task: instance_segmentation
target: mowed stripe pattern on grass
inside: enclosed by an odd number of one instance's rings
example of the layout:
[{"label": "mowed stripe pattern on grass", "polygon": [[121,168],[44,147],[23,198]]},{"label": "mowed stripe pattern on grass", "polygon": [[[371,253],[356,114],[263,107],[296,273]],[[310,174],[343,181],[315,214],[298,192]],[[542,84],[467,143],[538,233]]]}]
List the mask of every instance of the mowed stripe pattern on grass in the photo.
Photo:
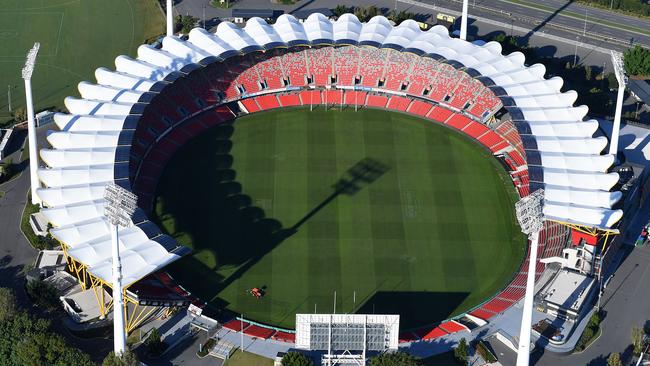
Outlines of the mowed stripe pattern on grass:
[{"label": "mowed stripe pattern on grass", "polygon": [[[186,243],[197,249],[197,254],[174,267],[187,285],[205,298],[255,320],[280,326],[293,327],[295,312],[333,312],[333,293],[337,292],[336,312],[396,312],[401,314],[404,328],[432,322],[463,312],[495,293],[512,275],[522,258],[525,240],[518,232],[512,213],[513,196],[501,168],[481,147],[455,132],[412,116],[377,110],[350,111],[326,110],[321,109],[310,112],[304,109],[288,109],[247,116],[235,121],[231,142],[232,170],[242,195],[250,198],[250,206],[243,211],[257,211],[256,216],[276,220],[283,229],[290,228],[332,194],[334,184],[351,167],[364,158],[371,158],[389,167],[388,171],[373,183],[361,183],[358,193],[338,195],[278,245],[236,238],[230,219],[227,241],[212,234],[212,242]],[[192,142],[192,154],[178,153],[166,171],[166,175],[188,174],[195,179],[201,174],[194,171],[210,169],[209,160],[191,155],[199,151],[209,154],[212,138],[209,133]],[[201,205],[179,210],[168,203],[174,199],[162,178],[160,193],[168,207],[158,206],[164,227],[174,227],[168,223],[182,215],[214,215],[201,210]],[[244,251],[242,245],[252,246],[260,255],[251,260],[248,255],[239,255],[241,261],[225,263],[219,259],[233,250]],[[193,275],[205,276],[212,271],[218,279],[228,279],[220,286],[202,287],[202,281],[191,280]],[[268,294],[260,301],[247,294],[247,288],[265,286]],[[204,237],[199,233],[188,233],[176,225],[174,233],[182,239]],[[247,236],[252,227],[242,227],[241,237]],[[215,223],[204,230],[219,230],[219,222]],[[215,261],[200,268],[205,257]],[[189,189],[195,189],[188,180],[183,180]],[[195,225],[189,231],[203,230]],[[224,194],[220,188],[212,194]]]}]

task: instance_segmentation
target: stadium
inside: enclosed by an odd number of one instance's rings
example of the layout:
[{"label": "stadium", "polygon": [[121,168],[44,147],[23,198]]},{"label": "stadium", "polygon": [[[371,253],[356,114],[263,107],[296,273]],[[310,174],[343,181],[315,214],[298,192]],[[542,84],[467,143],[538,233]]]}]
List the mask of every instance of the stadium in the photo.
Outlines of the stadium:
[{"label": "stadium", "polygon": [[[41,212],[52,225],[51,234],[62,244],[71,273],[102,297],[111,287],[111,229],[104,215],[106,183],[113,182],[139,196],[131,226],[119,229],[125,297],[133,304],[163,306],[194,304],[214,313],[223,326],[256,338],[295,342],[295,313],[394,313],[402,316],[399,339],[403,342],[431,340],[469,329],[469,323],[485,324],[524,297],[530,248],[515,219],[513,203],[539,189],[544,189],[544,225],[538,236],[536,276],[540,276],[549,258],[560,257],[569,240],[587,240],[613,232],[623,215],[618,174],[610,171],[616,156],[601,154],[608,143],[606,136],[594,137],[599,123],[585,119],[587,107],[573,105],[578,94],[562,90],[562,78],[546,78],[544,65],[527,65],[521,53],[502,55],[499,43],[470,42],[450,37],[448,30],[438,25],[424,32],[410,19],[396,26],[380,15],[363,24],[351,13],[333,21],[314,13],[304,23],[284,14],[272,25],[254,17],[242,28],[224,21],[213,34],[197,27],[185,38],[165,36],[160,47],[141,45],[136,58],[117,56],[114,70],[96,69],[96,83],[80,82],[80,98],[65,98],[67,113],[54,115],[59,130],[48,133],[50,147],[39,151],[46,168],[39,169]],[[171,301],[148,284],[153,278],[177,296]],[[127,330],[133,330],[143,318],[132,315]],[[247,290],[260,287],[266,292],[259,299]]]}]

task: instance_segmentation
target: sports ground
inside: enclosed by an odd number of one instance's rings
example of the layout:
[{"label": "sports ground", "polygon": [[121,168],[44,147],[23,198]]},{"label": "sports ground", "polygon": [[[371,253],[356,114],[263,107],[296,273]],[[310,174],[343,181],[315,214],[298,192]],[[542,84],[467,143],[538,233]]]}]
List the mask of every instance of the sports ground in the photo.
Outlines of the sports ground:
[{"label": "sports ground", "polygon": [[[484,301],[506,285],[524,257],[525,240],[517,226],[512,207],[516,198],[512,184],[498,162],[478,144],[443,126],[403,114],[377,110],[324,110],[320,108],[311,112],[307,109],[286,109],[245,116],[230,124],[219,126],[188,143],[171,159],[159,184],[155,213],[163,228],[195,252],[170,267],[174,277],[201,298],[257,321],[291,329],[296,312],[333,313],[336,290],[336,312],[399,313],[403,329],[439,321],[466,311]],[[258,300],[246,291],[254,287],[264,288],[265,296]],[[371,177],[353,178],[365,167],[376,173]]]},{"label": "sports ground", "polygon": [[108,1],[68,0],[0,0],[0,82],[0,124],[12,118],[8,108],[8,86],[11,91],[13,109],[23,106],[25,98],[21,69],[25,61],[25,55],[35,42],[40,42],[41,46],[32,80],[35,105],[36,110],[62,106],[64,97],[77,94],[77,83],[83,80],[94,80],[94,70],[101,66],[113,68],[115,56],[122,54],[135,55],[137,47],[145,41],[163,33],[164,27],[164,18],[155,0],[112,0]]}]

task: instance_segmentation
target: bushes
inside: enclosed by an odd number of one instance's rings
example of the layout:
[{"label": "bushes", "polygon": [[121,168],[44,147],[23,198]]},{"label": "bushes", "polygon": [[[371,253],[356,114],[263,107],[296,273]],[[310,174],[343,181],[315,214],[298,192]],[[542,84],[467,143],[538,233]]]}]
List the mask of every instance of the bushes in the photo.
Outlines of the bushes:
[{"label": "bushes", "polygon": [[623,366],[623,365],[620,354],[618,353],[613,353],[611,354],[610,354],[607,360],[607,365],[610,366]]},{"label": "bushes", "polygon": [[602,320],[601,314],[599,312],[595,312],[590,319],[588,324],[580,338],[577,343],[574,351],[581,351],[585,349],[589,345],[593,339],[598,333],[600,324]]},{"label": "bushes", "polygon": [[153,356],[158,356],[162,354],[166,350],[167,346],[161,339],[158,329],[154,327],[150,332],[148,337],[144,342],[144,344],[147,348],[148,353]]},{"label": "bushes", "polygon": [[59,300],[56,288],[52,285],[48,283],[38,280],[34,280],[28,282],[26,286],[27,293],[31,299],[37,306],[42,308],[46,311],[56,311],[59,307]]},{"label": "bushes", "polygon": [[639,327],[633,327],[631,333],[631,337],[633,349],[633,353],[636,355],[640,355],[643,350],[644,350],[646,343],[644,338],[645,334],[643,330]]},{"label": "bushes", "polygon": [[296,352],[287,352],[283,357],[281,361],[281,366],[312,366],[314,365],[312,360],[302,353]]},{"label": "bushes", "polygon": [[15,296],[11,290],[7,288],[0,288],[0,322],[1,322],[14,316],[17,314],[17,309],[16,300]]},{"label": "bushes", "polygon": [[642,47],[637,44],[635,47],[627,49],[623,54],[624,58],[624,67],[627,74],[635,76],[650,76],[650,50]]},{"label": "bushes", "polygon": [[121,356],[117,357],[113,351],[112,351],[106,356],[102,363],[102,366],[137,366],[140,364],[139,361],[134,353],[128,350],[126,350]]},{"label": "bushes", "polygon": [[484,360],[489,363],[493,363],[497,361],[496,357],[482,340],[481,340],[477,343],[476,348],[477,353],[484,359],[482,360]]},{"label": "bushes", "polygon": [[383,353],[376,356],[370,359],[369,366],[421,366],[421,362],[417,360],[414,356],[404,352],[396,352],[392,353]]},{"label": "bushes", "polygon": [[462,338],[459,343],[454,349],[454,356],[457,361],[464,364],[467,363],[468,355],[468,347],[467,342],[465,338]]}]

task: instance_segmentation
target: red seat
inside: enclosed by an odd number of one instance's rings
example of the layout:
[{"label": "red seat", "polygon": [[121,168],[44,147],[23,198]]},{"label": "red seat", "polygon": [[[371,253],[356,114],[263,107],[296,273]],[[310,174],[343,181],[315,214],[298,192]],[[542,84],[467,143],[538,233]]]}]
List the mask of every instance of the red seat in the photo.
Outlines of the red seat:
[{"label": "red seat", "polygon": [[278,97],[280,104],[284,107],[293,106],[297,106],[301,104],[299,96],[296,94],[288,94],[284,95],[279,95]]},{"label": "red seat", "polygon": [[388,102],[388,98],[384,96],[378,95],[368,95],[367,100],[367,105],[371,107],[384,108]]},{"label": "red seat", "polygon": [[225,328],[234,331],[240,332],[242,329],[245,330],[250,326],[250,323],[236,319],[235,319],[223,324],[224,329]]},{"label": "red seat", "polygon": [[249,113],[253,113],[259,111],[260,109],[259,107],[253,98],[247,98],[249,99],[245,99],[241,100],[241,102]]},{"label": "red seat", "polygon": [[423,328],[413,332],[417,335],[423,340],[432,340],[446,335],[449,334],[439,327],[426,327],[428,328]]},{"label": "red seat", "polygon": [[453,333],[461,331],[468,330],[469,329],[465,326],[457,322],[452,320],[444,323],[439,326],[448,333]]},{"label": "red seat", "polygon": [[244,334],[245,334],[252,337],[262,339],[267,339],[271,337],[275,331],[275,330],[268,328],[261,327],[253,324],[244,328]]}]

